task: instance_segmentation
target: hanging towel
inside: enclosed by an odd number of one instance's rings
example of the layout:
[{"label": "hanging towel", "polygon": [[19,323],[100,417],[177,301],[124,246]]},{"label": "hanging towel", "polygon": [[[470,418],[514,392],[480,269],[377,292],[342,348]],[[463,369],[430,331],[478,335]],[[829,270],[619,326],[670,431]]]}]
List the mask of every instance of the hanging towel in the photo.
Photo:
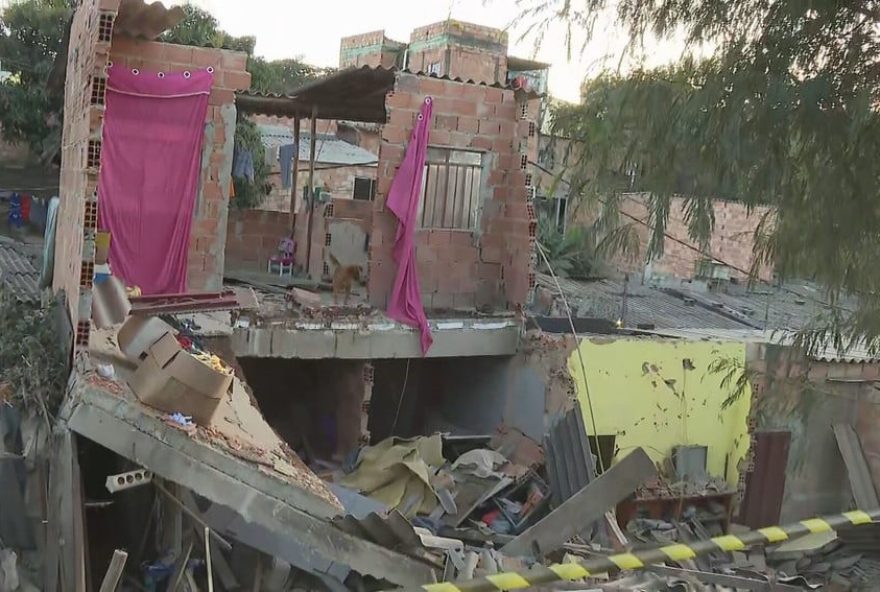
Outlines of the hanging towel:
[{"label": "hanging towel", "polygon": [[292,180],[292,165],[293,159],[298,157],[298,148],[296,144],[290,144],[279,147],[279,157],[282,188],[290,188]]},{"label": "hanging towel", "polygon": [[422,355],[426,354],[433,340],[421,298],[414,244],[422,182],[433,105],[431,97],[427,97],[424,101],[403,160],[392,182],[386,204],[399,221],[393,255],[398,267],[387,311],[390,317],[420,330]]},{"label": "hanging towel", "polygon": [[213,74],[205,70],[165,73],[133,70],[116,66],[109,69],[102,141],[100,178],[98,196],[101,229],[110,231],[113,237],[109,254],[114,272],[129,285],[139,286],[145,295],[185,292],[189,244],[195,202],[199,179],[204,127]]}]

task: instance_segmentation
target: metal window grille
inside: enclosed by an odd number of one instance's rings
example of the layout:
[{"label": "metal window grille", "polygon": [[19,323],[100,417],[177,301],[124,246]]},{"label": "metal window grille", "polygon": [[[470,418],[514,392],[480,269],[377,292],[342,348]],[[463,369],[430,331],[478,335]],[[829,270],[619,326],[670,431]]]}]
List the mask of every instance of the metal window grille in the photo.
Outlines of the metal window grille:
[{"label": "metal window grille", "polygon": [[425,166],[419,216],[423,228],[462,229],[470,230],[476,227],[479,206],[483,155],[479,152],[429,147]]}]

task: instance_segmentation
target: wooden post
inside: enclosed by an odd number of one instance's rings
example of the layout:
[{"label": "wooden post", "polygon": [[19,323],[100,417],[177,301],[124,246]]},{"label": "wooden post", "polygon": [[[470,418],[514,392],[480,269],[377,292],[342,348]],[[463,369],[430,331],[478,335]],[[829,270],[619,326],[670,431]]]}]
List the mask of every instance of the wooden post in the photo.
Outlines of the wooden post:
[{"label": "wooden post", "polygon": [[119,550],[115,550],[109,567],[102,581],[99,592],[115,592],[118,586],[119,581],[122,575],[128,556],[127,552]]},{"label": "wooden post", "polygon": [[301,122],[299,116],[294,116],[294,142],[295,150],[294,159],[292,163],[289,220],[291,237],[293,236],[295,228],[296,211],[296,200],[298,193],[298,168],[299,158],[300,126]]},{"label": "wooden post", "polygon": [[310,123],[310,148],[309,161],[308,184],[308,221],[306,255],[306,275],[310,275],[311,270],[310,268],[312,244],[313,222],[315,201],[314,188],[314,176],[316,152],[316,126],[317,106],[313,104]]},{"label": "wooden post", "polygon": [[204,536],[207,578],[208,586],[208,592],[214,592],[211,551],[210,540],[210,535],[211,531],[209,527],[205,526],[204,529]]}]

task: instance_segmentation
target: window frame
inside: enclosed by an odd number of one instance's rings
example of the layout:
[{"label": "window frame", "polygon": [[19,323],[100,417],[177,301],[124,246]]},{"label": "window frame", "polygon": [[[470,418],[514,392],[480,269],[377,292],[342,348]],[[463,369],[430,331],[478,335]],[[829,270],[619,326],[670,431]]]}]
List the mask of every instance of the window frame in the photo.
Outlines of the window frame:
[{"label": "window frame", "polygon": [[[474,232],[478,229],[482,202],[486,157],[485,151],[430,144],[427,149],[419,200],[419,208],[417,216],[420,229]],[[444,196],[441,209],[436,197],[441,190]],[[428,191],[433,187],[433,196],[429,203]],[[461,216],[466,208],[467,219],[465,224]],[[450,181],[453,181],[454,192],[449,194]],[[464,174],[463,180],[458,179],[462,170]],[[459,188],[463,191],[462,196],[457,195]],[[448,211],[451,197],[452,211]]]}]

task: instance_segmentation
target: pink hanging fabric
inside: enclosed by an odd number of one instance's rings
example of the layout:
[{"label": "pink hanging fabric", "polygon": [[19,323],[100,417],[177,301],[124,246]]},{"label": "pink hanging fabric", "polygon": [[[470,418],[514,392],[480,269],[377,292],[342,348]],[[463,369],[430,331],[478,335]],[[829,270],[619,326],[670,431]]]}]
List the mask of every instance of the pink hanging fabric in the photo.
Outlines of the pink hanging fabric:
[{"label": "pink hanging fabric", "polygon": [[103,129],[98,199],[100,226],[111,233],[110,261],[114,275],[120,277],[129,285],[139,285],[144,295],[186,292],[187,260],[195,199],[198,187],[205,119],[214,74],[205,70],[169,73],[141,71],[118,67],[109,68]]},{"label": "pink hanging fabric", "polygon": [[399,220],[393,254],[398,267],[387,311],[390,318],[419,329],[421,333],[421,346],[423,356],[428,352],[433,340],[421,298],[415,251],[415,234],[417,227],[417,220],[433,105],[431,97],[427,97],[423,103],[404,158],[392,182],[386,204]]}]

